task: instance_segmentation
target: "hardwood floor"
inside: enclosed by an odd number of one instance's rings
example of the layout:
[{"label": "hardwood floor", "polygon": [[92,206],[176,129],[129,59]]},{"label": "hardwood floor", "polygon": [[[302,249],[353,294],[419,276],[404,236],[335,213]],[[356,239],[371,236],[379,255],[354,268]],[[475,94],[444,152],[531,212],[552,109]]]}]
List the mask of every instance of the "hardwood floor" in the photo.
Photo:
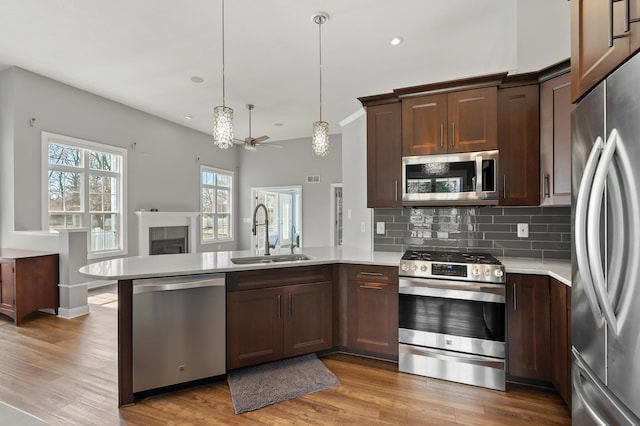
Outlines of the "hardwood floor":
[{"label": "hardwood floor", "polygon": [[38,312],[28,317],[21,327],[14,326],[10,319],[0,316],[0,400],[28,412],[53,425],[184,425],[225,424],[229,425],[262,424],[454,425],[517,425],[544,424],[569,425],[568,409],[555,393],[509,385],[506,393],[400,373],[395,364],[339,354],[322,358],[326,365],[341,380],[341,386],[235,416],[227,383],[223,381],[147,398],[133,406],[117,409],[116,309],[118,304],[114,297],[106,296],[91,301],[91,313],[84,317],[68,320]]}]

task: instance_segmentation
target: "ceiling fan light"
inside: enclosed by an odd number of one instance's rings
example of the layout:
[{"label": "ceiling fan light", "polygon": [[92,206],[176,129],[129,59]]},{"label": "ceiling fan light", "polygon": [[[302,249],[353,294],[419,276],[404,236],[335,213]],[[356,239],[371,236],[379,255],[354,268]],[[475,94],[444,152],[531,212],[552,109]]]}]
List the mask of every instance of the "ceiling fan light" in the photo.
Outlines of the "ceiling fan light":
[{"label": "ceiling fan light", "polygon": [[324,157],[328,156],[329,146],[329,123],[324,121],[317,121],[313,123],[312,136],[312,153],[317,156]]},{"label": "ceiling fan light", "polygon": [[217,106],[214,110],[213,136],[214,144],[223,149],[229,148],[233,143],[233,127],[232,123],[233,117],[233,109],[225,106]]}]

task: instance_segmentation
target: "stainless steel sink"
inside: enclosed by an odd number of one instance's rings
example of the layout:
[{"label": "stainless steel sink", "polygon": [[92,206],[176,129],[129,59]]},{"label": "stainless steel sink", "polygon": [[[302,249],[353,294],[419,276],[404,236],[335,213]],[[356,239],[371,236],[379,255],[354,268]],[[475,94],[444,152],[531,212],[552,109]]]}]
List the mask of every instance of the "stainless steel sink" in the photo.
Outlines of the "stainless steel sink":
[{"label": "stainless steel sink", "polygon": [[275,263],[280,262],[301,261],[306,260],[310,260],[311,258],[303,254],[284,254],[280,255],[258,256],[248,257],[230,258],[232,263],[241,265],[248,264]]}]

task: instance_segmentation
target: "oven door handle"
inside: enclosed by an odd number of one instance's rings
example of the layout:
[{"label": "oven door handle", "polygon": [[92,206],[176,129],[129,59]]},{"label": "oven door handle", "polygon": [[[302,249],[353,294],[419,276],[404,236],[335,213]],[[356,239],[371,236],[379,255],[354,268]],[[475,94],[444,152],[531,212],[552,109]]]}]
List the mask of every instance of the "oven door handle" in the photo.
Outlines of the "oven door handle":
[{"label": "oven door handle", "polygon": [[405,278],[399,278],[399,293],[407,295],[434,297],[453,299],[467,300],[483,302],[505,303],[505,285],[501,284],[470,283],[453,281]]}]

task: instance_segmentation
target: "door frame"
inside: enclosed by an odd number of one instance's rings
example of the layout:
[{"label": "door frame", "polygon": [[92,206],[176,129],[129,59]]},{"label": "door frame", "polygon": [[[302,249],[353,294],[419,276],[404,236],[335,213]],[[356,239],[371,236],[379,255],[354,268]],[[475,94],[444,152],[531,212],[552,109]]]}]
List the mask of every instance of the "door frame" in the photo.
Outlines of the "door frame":
[{"label": "door frame", "polygon": [[[251,218],[252,218],[256,203],[256,198],[257,192],[267,192],[276,193],[288,191],[297,191],[297,196],[293,195],[293,205],[297,206],[294,208],[295,216],[294,222],[298,224],[296,231],[300,238],[300,247],[303,247],[303,208],[302,185],[284,185],[282,186],[252,187],[250,191],[250,206]],[[256,237],[251,232],[250,246],[252,250],[256,247]],[[279,208],[279,200],[277,204]]]},{"label": "door frame", "polygon": [[[330,201],[329,222],[330,246],[336,246],[335,236],[336,226],[335,227],[336,217],[336,212],[335,197],[337,188],[343,188],[343,183],[334,183],[330,185]],[[343,224],[344,222],[344,210],[343,212]],[[342,193],[342,197],[344,197],[344,193]],[[344,207],[344,201],[343,204]]]}]

